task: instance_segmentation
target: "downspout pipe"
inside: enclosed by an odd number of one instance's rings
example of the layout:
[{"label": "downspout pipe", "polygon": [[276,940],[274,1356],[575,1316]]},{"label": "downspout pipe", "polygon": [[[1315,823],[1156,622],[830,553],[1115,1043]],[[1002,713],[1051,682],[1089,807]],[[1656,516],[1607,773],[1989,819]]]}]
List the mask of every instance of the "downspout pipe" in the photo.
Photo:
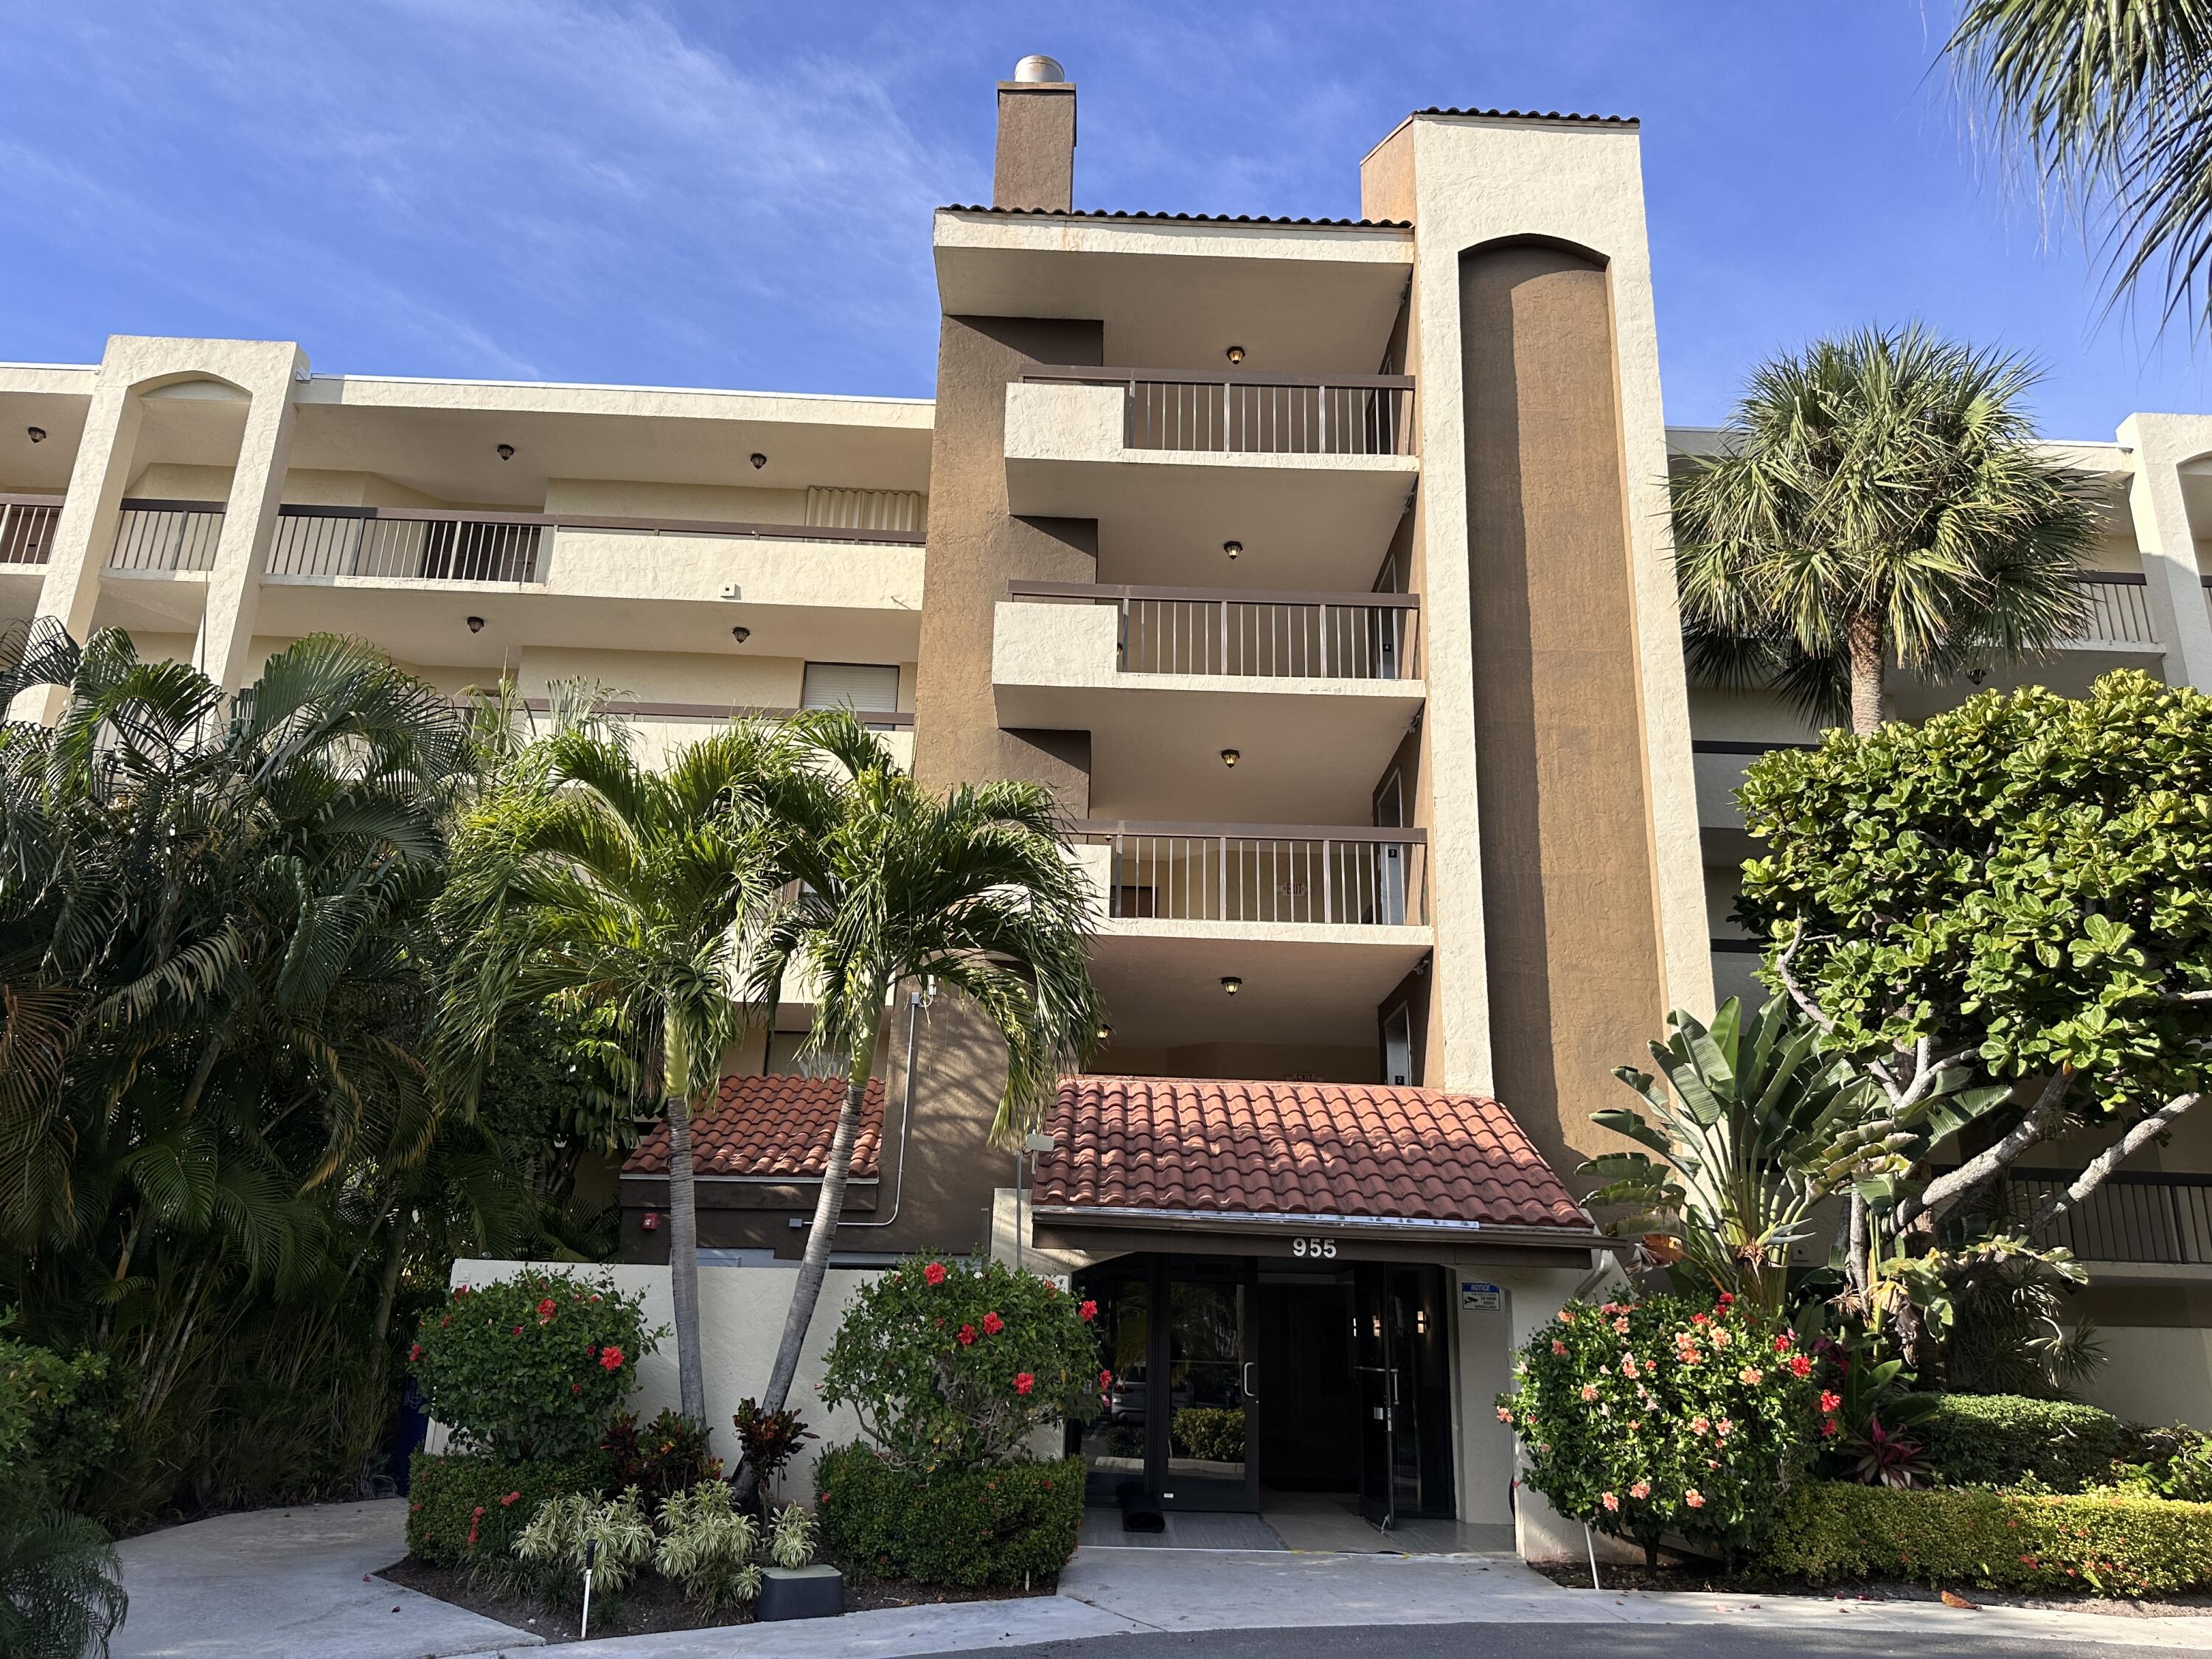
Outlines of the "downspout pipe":
[{"label": "downspout pipe", "polygon": [[917,990],[908,993],[908,1031],[906,1044],[902,1086],[902,1120],[898,1145],[898,1166],[894,1180],[894,1197],[890,1212],[882,1218],[860,1221],[840,1221],[840,1228],[860,1229],[890,1226],[897,1220],[901,1206],[915,1100],[915,1073],[919,1013],[932,1000],[927,991]]}]

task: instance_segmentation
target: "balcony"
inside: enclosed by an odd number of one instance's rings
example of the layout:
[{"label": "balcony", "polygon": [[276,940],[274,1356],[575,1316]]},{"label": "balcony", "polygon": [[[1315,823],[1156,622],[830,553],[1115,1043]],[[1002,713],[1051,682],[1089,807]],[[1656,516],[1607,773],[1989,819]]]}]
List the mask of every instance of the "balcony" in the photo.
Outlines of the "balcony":
[{"label": "balcony", "polygon": [[1006,389],[1006,453],[1010,507],[1017,514],[1097,520],[1102,540],[1130,574],[1170,577],[1192,568],[1218,568],[1224,542],[1238,542],[1272,580],[1288,586],[1363,584],[1370,578],[1405,508],[1419,468],[1413,446],[1413,382],[1407,376],[1299,377],[1170,371],[1036,368]]},{"label": "balcony", "polygon": [[1220,590],[1015,582],[995,615],[994,675],[997,713],[1002,726],[1085,731],[1091,734],[1091,810],[1133,817],[1207,809],[1249,821],[1355,820],[1370,816],[1372,789],[1425,702],[1418,664],[1419,601],[1412,595]]},{"label": "balcony", "polygon": [[[2092,1278],[2100,1282],[2212,1277],[2212,1176],[2152,1172],[2114,1173],[2089,1197],[2036,1235],[2037,1244],[2063,1247],[2092,1267]],[[2007,1216],[2023,1226],[2051,1198],[2072,1182],[2079,1171],[2014,1169],[2002,1183],[2002,1201]]]},{"label": "balcony", "polygon": [[28,615],[35,609],[62,507],[62,497],[40,495],[0,494],[0,617]]},{"label": "balcony", "polygon": [[1097,890],[1104,918],[1092,949],[1094,971],[1121,1043],[1148,1049],[1206,1042],[1357,1044],[1376,1042],[1376,1007],[1428,954],[1425,832],[1416,829],[1090,821],[1073,825],[1076,855]]},{"label": "balcony", "polygon": [[[635,735],[635,752],[641,764],[663,766],[673,751],[741,718],[786,720],[801,711],[793,708],[615,699],[598,703],[599,712],[623,720]],[[912,771],[915,715],[909,711],[862,711],[858,716],[868,729],[879,734],[896,763],[903,770]],[[522,708],[533,716],[550,713],[551,702],[541,696],[519,699]]]},{"label": "balcony", "polygon": [[407,652],[410,635],[448,627],[458,600],[487,624],[473,647],[490,661],[512,645],[726,653],[732,627],[745,626],[756,655],[912,660],[918,645],[924,534],[843,527],[531,514],[484,514],[428,510],[286,507],[282,511],[262,599],[266,631],[295,631],[329,615],[329,588],[348,588],[348,624]]}]

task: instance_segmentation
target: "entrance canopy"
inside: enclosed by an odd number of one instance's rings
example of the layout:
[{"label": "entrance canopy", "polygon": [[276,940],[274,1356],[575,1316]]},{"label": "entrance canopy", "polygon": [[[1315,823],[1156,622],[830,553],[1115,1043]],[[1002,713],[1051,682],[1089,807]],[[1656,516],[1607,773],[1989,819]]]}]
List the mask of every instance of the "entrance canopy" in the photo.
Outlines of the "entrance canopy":
[{"label": "entrance canopy", "polygon": [[1560,1267],[1617,1244],[1599,1231],[1502,1105],[1486,1097],[1399,1086],[1079,1075],[1064,1079],[1046,1130],[1056,1145],[1036,1158],[1031,1209],[1036,1244],[1104,1254],[1134,1249],[1379,1260],[1483,1261]]}]

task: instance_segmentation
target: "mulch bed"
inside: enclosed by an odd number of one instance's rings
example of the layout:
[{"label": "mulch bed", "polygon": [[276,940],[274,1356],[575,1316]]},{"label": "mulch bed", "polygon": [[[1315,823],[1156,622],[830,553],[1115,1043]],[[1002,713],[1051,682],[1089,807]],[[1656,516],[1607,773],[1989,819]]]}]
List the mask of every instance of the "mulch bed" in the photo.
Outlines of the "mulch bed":
[{"label": "mulch bed", "polygon": [[[577,1641],[580,1608],[501,1591],[467,1569],[430,1566],[408,1556],[380,1571],[379,1577],[539,1636],[550,1644]],[[749,1609],[703,1613],[684,1601],[680,1587],[648,1572],[639,1576],[617,1598],[594,1593],[591,1633],[593,1638],[720,1627],[752,1622]],[[1057,1579],[1041,1581],[1028,1589],[959,1589],[878,1580],[857,1582],[848,1577],[844,1589],[848,1613],[955,1602],[1014,1599],[1055,1594]],[[817,1559],[836,1565],[835,1558],[825,1554]]]},{"label": "mulch bed", "polygon": [[[1663,1558],[1656,1571],[1638,1564],[1598,1563],[1599,1581],[1604,1593],[1655,1591],[1802,1598],[1827,1601],[1936,1603],[1948,1595],[1974,1606],[2079,1612],[2122,1617],[2199,1616],[2212,1609],[2212,1594],[2199,1592],[2148,1600],[2109,1597],[2026,1595],[1960,1584],[1946,1590],[1901,1581],[1877,1580],[1819,1584],[1750,1572],[1730,1577],[1710,1561]],[[1565,1589],[1590,1590],[1590,1566],[1586,1559],[1528,1563],[1535,1571]]]}]

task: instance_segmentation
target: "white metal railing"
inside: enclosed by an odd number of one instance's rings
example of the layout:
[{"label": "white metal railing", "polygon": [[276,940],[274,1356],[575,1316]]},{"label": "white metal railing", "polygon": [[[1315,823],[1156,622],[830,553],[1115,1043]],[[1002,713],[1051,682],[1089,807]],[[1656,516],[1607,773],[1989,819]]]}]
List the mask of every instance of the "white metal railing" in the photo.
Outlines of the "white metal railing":
[{"label": "white metal railing", "polygon": [[354,576],[386,579],[523,583],[541,580],[540,557],[545,526],[537,522],[447,514],[413,513],[286,507],[280,517],[268,568],[271,575]]},{"label": "white metal railing", "polygon": [[1074,603],[1115,606],[1118,612],[1117,667],[1122,672],[1384,680],[1418,678],[1419,599],[1410,595],[1197,589],[1015,581],[1008,592],[1017,602]]},{"label": "white metal railing", "polygon": [[59,521],[62,498],[0,494],[0,565],[43,565],[48,562],[54,532]]},{"label": "white metal railing", "polygon": [[1078,842],[1111,848],[1108,913],[1115,918],[1393,926],[1425,923],[1425,832],[1409,829],[1343,829],[1291,826],[1079,823],[1073,828]]},{"label": "white metal railing", "polygon": [[222,503],[143,499],[123,501],[116,539],[106,568],[125,571],[204,572],[214,568],[226,514]]},{"label": "white metal railing", "polygon": [[1403,375],[1313,377],[1161,369],[1040,368],[1024,372],[1024,380],[1121,386],[1125,395],[1124,443],[1135,449],[1299,454],[1398,455],[1412,453],[1413,380]]}]

